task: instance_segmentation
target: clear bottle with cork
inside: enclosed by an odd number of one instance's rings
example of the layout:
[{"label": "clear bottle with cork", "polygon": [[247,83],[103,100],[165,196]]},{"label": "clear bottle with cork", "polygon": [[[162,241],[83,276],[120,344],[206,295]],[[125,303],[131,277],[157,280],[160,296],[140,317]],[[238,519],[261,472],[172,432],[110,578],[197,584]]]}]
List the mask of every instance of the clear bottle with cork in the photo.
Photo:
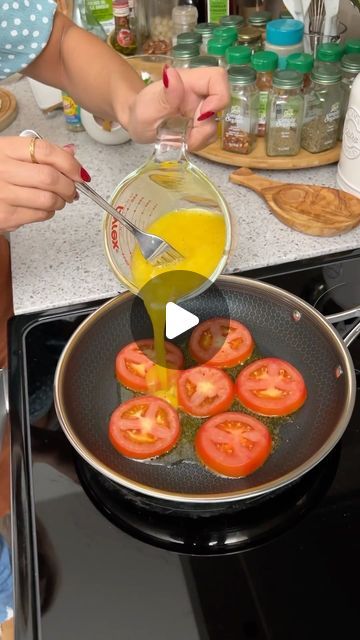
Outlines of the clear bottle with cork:
[{"label": "clear bottle with cork", "polygon": [[273,82],[273,74],[278,65],[278,57],[276,53],[269,51],[258,51],[253,54],[251,61],[251,63],[256,72],[256,84],[259,91],[259,113],[257,129],[257,135],[264,138],[266,131],[266,119],[268,98]]},{"label": "clear bottle with cork", "polygon": [[114,20],[114,32],[112,40],[113,48],[123,55],[127,56],[135,54],[137,47],[136,36],[136,32],[132,27],[130,15],[129,0],[113,0],[112,4]]},{"label": "clear bottle with cork", "polygon": [[273,85],[269,93],[267,112],[266,129],[266,153],[270,156],[295,156],[300,150],[301,128],[303,120],[304,104],[304,98],[301,92],[302,80],[302,75],[294,70],[277,70],[273,73]]}]

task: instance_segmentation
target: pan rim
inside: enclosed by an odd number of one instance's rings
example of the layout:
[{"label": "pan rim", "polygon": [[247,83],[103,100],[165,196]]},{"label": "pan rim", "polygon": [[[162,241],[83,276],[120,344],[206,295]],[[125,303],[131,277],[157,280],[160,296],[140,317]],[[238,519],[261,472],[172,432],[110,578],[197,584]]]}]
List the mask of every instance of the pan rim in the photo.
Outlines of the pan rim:
[{"label": "pan rim", "polygon": [[62,399],[62,387],[66,366],[72,350],[85,330],[120,302],[134,298],[134,293],[126,291],[108,301],[93,312],[82,322],[69,339],[59,359],[55,373],[54,384],[54,405],[59,422],[66,436],[79,455],[90,465],[109,479],[119,485],[147,496],[173,502],[200,504],[212,504],[238,501],[257,497],[277,490],[297,480],[323,460],[337,444],[348,426],[354,408],[356,391],[354,366],[349,352],[344,342],[334,328],[320,312],[299,297],[275,285],[245,277],[221,274],[216,282],[225,284],[248,285],[277,296],[281,293],[283,299],[307,312],[317,323],[320,328],[328,334],[330,340],[334,342],[341,356],[343,371],[346,381],[346,395],[342,412],[332,433],[326,440],[317,452],[311,456],[308,460],[280,478],[265,482],[254,488],[250,488],[213,494],[193,493],[180,493],[153,487],[130,479],[120,473],[114,471],[104,463],[99,460],[80,440],[73,430],[66,413]]}]

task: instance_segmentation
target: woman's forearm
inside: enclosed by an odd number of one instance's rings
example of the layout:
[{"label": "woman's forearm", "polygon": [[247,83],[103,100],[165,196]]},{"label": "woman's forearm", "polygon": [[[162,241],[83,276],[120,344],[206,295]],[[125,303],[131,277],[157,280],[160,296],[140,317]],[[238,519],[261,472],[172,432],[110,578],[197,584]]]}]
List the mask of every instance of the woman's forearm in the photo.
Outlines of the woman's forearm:
[{"label": "woman's forearm", "polygon": [[76,26],[62,14],[57,12],[54,19],[54,25],[50,39],[44,50],[32,64],[27,67],[25,74],[44,83],[67,91],[75,101],[92,113],[110,120],[118,120],[126,129],[129,118],[129,114],[134,98],[144,86],[140,77],[126,61],[112,49],[103,43],[99,38]]}]

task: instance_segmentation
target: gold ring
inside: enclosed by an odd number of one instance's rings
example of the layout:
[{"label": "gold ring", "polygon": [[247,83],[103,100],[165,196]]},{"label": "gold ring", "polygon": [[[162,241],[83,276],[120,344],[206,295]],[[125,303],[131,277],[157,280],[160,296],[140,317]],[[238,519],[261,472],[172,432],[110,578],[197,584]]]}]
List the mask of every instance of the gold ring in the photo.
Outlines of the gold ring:
[{"label": "gold ring", "polygon": [[35,156],[35,144],[37,140],[37,138],[36,137],[32,137],[30,141],[29,150],[29,152],[32,163],[38,163]]}]

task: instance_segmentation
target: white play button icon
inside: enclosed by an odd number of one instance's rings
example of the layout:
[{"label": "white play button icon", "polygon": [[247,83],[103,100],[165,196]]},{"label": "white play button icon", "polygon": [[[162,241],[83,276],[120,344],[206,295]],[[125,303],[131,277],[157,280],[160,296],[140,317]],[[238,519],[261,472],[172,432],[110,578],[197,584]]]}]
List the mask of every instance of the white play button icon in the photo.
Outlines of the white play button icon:
[{"label": "white play button icon", "polygon": [[199,318],[192,313],[182,308],[178,305],[172,302],[166,303],[166,336],[169,340],[175,338],[198,324],[199,324]]}]

